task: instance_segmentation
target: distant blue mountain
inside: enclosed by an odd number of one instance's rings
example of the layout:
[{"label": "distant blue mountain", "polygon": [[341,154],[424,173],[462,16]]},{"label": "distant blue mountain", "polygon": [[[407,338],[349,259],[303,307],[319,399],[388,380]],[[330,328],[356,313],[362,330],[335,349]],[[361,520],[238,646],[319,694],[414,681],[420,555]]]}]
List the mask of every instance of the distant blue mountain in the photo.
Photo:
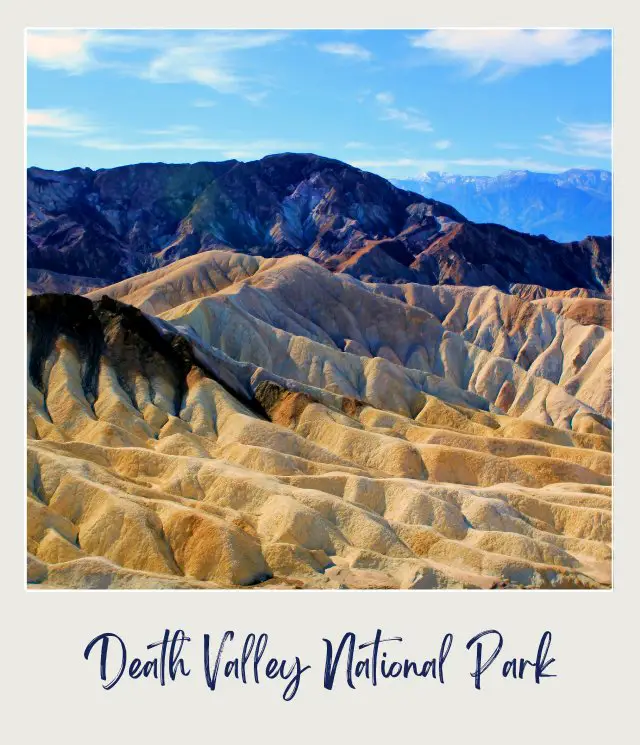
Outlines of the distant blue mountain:
[{"label": "distant blue mountain", "polygon": [[557,174],[549,174],[526,171],[509,171],[494,177],[478,176],[464,176],[438,172],[429,172],[418,178],[391,180],[398,187],[450,204],[471,221],[497,223],[529,234],[543,234],[557,241],[565,242],[581,239],[588,235],[609,236],[612,231],[612,177],[609,171],[594,169],[573,169]]}]

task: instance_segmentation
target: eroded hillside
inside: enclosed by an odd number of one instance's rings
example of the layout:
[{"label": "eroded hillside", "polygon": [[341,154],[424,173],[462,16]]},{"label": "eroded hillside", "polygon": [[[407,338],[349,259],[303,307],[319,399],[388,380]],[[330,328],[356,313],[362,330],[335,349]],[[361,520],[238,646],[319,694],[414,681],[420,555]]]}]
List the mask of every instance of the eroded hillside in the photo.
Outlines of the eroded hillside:
[{"label": "eroded hillside", "polygon": [[302,255],[268,258],[215,249],[91,292],[87,296],[51,294],[29,297],[28,434],[28,526],[29,580],[35,585],[57,587],[293,587],[406,588],[517,586],[536,587],[599,587],[611,584],[611,339],[605,298],[526,290],[514,295],[492,288],[366,283],[345,272],[331,272]]}]

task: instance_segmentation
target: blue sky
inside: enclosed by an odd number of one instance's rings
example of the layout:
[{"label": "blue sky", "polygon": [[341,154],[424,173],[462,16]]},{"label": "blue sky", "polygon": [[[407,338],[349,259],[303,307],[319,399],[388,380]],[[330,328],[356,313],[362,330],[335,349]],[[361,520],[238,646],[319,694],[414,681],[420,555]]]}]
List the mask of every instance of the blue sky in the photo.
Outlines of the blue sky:
[{"label": "blue sky", "polygon": [[607,30],[514,30],[294,31],[31,30],[27,35],[28,164],[57,169],[81,166],[100,168],[145,161],[188,162],[231,159],[252,160],[276,151],[312,152],[340,159],[387,177],[411,177],[428,170],[468,174],[494,174],[510,169],[555,172],[574,167],[611,168],[611,35]]}]

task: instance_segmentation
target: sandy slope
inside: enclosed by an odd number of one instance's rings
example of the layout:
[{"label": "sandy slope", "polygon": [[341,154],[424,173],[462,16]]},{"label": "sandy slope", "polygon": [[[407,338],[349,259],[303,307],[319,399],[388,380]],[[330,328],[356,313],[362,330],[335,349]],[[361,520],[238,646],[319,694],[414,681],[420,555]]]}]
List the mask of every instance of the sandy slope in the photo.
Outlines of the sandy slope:
[{"label": "sandy slope", "polygon": [[[167,267],[92,293],[93,305],[79,298],[34,301],[30,315],[28,550],[30,578],[36,586],[107,587],[489,587],[496,583],[538,587],[598,587],[611,582],[610,331],[559,314],[539,300],[529,301],[484,288],[367,285],[346,276],[332,274],[305,258],[268,259],[218,251],[186,258]],[[148,316],[99,297],[106,295],[140,307]]]}]

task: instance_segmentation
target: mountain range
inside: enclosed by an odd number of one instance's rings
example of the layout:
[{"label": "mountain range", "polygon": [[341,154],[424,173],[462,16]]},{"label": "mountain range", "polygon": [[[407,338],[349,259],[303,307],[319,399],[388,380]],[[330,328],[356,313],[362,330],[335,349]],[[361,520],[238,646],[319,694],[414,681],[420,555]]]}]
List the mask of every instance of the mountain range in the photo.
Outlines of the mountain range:
[{"label": "mountain range", "polygon": [[509,171],[496,176],[464,176],[438,172],[429,172],[418,178],[397,179],[392,182],[402,188],[452,204],[472,221],[498,223],[519,231],[534,234],[543,234],[554,240],[564,242],[582,239],[586,235],[603,235],[612,233],[612,176],[609,171],[598,169],[572,169],[558,174],[538,173],[525,170]]},{"label": "mountain range", "polygon": [[302,253],[333,271],[372,281],[436,284],[494,285],[507,292],[512,284],[536,284],[556,291],[579,287],[602,294],[609,291],[611,275],[611,239],[593,236],[564,244],[490,224],[473,223],[449,205],[393,186],[382,178],[336,161],[313,155],[282,154],[247,163],[232,161],[186,165],[142,164],[97,171],[78,169],[60,172],[29,168],[27,181],[28,213],[27,259],[32,281],[52,285],[53,279],[81,286],[99,286],[157,268],[200,251],[222,248],[270,258]]},{"label": "mountain range", "polygon": [[571,588],[599,588],[611,585],[611,238],[591,236],[567,244],[468,219],[448,204],[395,187],[380,177],[316,155],[281,154],[250,163],[141,164],[106,170],[28,171],[27,577],[30,588]]}]

